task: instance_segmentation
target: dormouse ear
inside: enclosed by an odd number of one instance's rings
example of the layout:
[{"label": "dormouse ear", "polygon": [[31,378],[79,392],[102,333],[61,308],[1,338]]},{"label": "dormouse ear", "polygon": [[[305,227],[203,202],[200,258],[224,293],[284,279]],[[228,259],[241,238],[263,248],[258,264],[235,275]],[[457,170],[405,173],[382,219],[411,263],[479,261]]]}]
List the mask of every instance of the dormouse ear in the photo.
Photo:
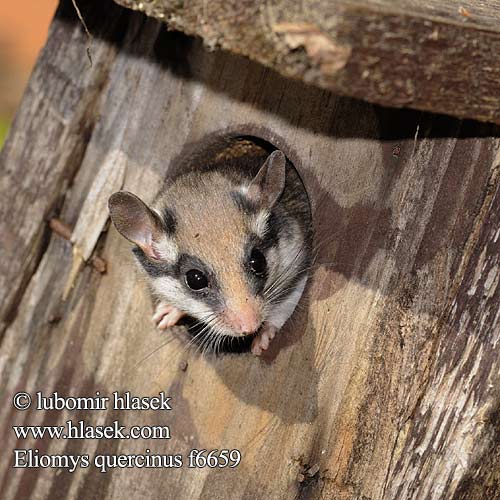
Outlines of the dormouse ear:
[{"label": "dormouse ear", "polygon": [[270,154],[249,186],[247,194],[249,198],[256,202],[263,208],[270,208],[274,205],[281,195],[285,186],[286,170],[286,157],[281,151],[277,150]]},{"label": "dormouse ear", "polygon": [[108,203],[110,216],[117,230],[127,239],[138,246],[149,256],[156,259],[159,258],[152,243],[161,240],[162,233],[164,232],[162,223],[158,215],[154,212],[139,198],[130,192],[120,191],[110,196]]}]

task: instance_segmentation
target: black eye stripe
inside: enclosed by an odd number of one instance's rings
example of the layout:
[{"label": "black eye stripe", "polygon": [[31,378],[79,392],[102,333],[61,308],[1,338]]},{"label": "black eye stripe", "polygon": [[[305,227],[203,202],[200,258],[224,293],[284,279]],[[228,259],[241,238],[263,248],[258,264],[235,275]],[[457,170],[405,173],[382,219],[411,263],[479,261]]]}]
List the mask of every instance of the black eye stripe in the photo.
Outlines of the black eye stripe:
[{"label": "black eye stripe", "polygon": [[185,273],[185,277],[186,283],[188,287],[195,291],[202,290],[208,287],[209,281],[206,275],[201,271],[197,269],[190,269]]},{"label": "black eye stripe", "polygon": [[146,256],[142,250],[138,247],[132,248],[132,250],[137,259],[140,263],[148,275],[155,278],[165,276],[171,276],[175,274],[175,266],[164,262],[154,262]]},{"label": "black eye stripe", "polygon": [[[210,267],[197,257],[189,254],[181,254],[175,266],[175,276],[184,286],[186,291],[188,291],[200,300],[200,295],[204,297],[206,301],[212,302],[214,306],[220,299],[220,289],[217,277],[211,267]],[[207,283],[199,276],[195,277],[192,272],[189,279],[187,275],[191,271],[196,271],[206,277]]]},{"label": "black eye stripe", "polygon": [[250,256],[248,261],[248,265],[251,271],[256,275],[260,277],[264,277],[267,272],[267,261],[265,256],[259,248],[254,247],[250,252]]},{"label": "black eye stripe", "polygon": [[200,271],[208,277],[211,278],[213,275],[211,268],[202,261],[202,260],[195,256],[187,254],[181,254],[178,258],[176,266],[177,274],[182,275],[191,269],[195,269]]}]

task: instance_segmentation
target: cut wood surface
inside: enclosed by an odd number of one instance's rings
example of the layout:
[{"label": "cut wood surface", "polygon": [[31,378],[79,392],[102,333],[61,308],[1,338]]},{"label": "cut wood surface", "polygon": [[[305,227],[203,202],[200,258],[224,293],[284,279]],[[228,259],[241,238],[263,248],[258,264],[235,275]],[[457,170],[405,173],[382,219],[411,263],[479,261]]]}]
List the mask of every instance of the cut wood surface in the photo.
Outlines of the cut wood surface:
[{"label": "cut wood surface", "polygon": [[[220,51],[208,52],[199,40],[167,31],[162,23],[109,2],[93,1],[80,6],[93,37],[93,68],[86,58],[87,40],[69,0],[60,7],[0,160],[2,336],[0,354],[0,433],[3,452],[0,457],[0,498],[5,499],[209,499],[348,499],[499,498],[500,324],[499,254],[500,250],[500,143],[495,126],[418,112],[385,109],[290,80],[248,59]],[[128,244],[104,220],[102,213],[108,181],[150,201],[187,146],[221,130],[258,136],[281,148],[299,169],[312,201],[317,258],[310,286],[297,311],[263,360],[247,354],[210,357],[185,348],[181,330],[159,334],[151,325],[152,304],[145,285],[136,272]],[[70,473],[46,469],[12,469],[12,449],[36,448],[43,454],[79,454],[186,453],[191,449],[240,449],[243,459],[236,469],[115,469],[104,475],[91,467]],[[21,391],[80,396],[126,391],[146,397],[165,391],[172,399],[172,412],[75,411],[16,411],[11,404],[13,393]],[[61,425],[68,419],[96,424],[118,421],[123,425],[171,425],[170,441],[118,440],[16,440],[12,425]],[[72,241],[49,229],[52,216],[74,228]],[[85,263],[97,256],[108,264],[105,275]]]},{"label": "cut wood surface", "polygon": [[406,107],[500,123],[500,66],[497,61],[500,50],[500,2],[496,0],[485,1],[435,0],[326,0],[237,2],[196,0],[181,2],[174,0],[114,0],[119,4],[141,11],[165,22],[173,29],[200,36],[209,47],[221,47],[234,53],[245,55],[281,73],[336,92],[388,106]]}]

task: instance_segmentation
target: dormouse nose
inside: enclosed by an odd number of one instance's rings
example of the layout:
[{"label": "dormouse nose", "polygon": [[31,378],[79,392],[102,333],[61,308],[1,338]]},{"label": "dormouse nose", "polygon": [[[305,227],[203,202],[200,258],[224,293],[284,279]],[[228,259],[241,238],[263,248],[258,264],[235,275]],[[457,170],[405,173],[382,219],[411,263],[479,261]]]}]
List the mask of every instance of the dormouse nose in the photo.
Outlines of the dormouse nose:
[{"label": "dormouse nose", "polygon": [[235,330],[235,332],[242,334],[250,334],[255,332],[260,327],[261,321],[258,305],[253,301],[247,301],[242,304],[235,303],[229,304],[225,315],[230,327]]}]

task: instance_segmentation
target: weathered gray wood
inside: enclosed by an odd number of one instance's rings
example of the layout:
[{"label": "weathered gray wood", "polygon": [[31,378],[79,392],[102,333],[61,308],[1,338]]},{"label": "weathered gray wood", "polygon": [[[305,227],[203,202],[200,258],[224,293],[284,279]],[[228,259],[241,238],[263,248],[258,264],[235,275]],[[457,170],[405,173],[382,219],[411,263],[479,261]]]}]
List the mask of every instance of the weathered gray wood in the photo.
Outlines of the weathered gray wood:
[{"label": "weathered gray wood", "polygon": [[197,0],[186,2],[171,0],[114,0],[122,5],[139,10],[168,23],[171,28],[202,37],[209,47],[218,47],[247,56],[281,73],[336,92],[388,106],[407,107],[500,123],[500,67],[497,60],[500,49],[500,3],[496,0],[485,2],[450,0],[406,0],[395,2],[391,0],[364,0],[308,1],[281,0],[274,2],[234,2]]},{"label": "weathered gray wood", "polygon": [[[494,498],[498,493],[498,429],[500,346],[498,267],[500,199],[498,130],[490,126],[420,113],[379,108],[286,79],[246,59],[219,52],[206,52],[198,41],[165,31],[157,21],[94,3],[97,15],[85,15],[106,57],[106,77],[98,97],[99,114],[88,140],[74,172],[71,190],[57,192],[63,199],[58,217],[74,227],[85,228],[100,215],[89,209],[88,195],[98,192],[99,176],[125,171],[123,186],[150,201],[183,146],[219,130],[234,130],[258,135],[282,148],[301,172],[313,204],[318,256],[309,294],[265,361],[247,355],[206,358],[187,350],[177,334],[159,335],[149,322],[152,306],[144,284],[135,274],[128,246],[113,228],[101,234],[92,253],[108,261],[108,273],[102,276],[90,266],[81,266],[74,277],[73,244],[53,233],[30,279],[3,337],[0,354],[0,432],[3,452],[0,458],[0,498],[37,498],[252,499],[325,498]],[[122,453],[185,453],[192,448],[239,448],[243,462],[234,470],[160,470],[120,469],[104,475],[91,468],[58,474],[49,470],[12,470],[10,449],[35,447],[47,453]],[[76,396],[127,390],[140,395],[153,395],[163,389],[173,397],[174,410],[166,417],[140,412],[16,412],[11,406],[12,393],[19,390],[53,392]],[[173,438],[168,442],[121,441],[15,441],[11,425],[64,423],[67,419],[97,422],[119,420],[124,425],[171,424]],[[56,20],[48,43],[85,57],[85,41],[77,20]],[[18,117],[9,141],[14,145],[29,127],[40,93],[27,93],[22,108],[31,111]],[[58,59],[53,74],[73,74],[74,57]],[[25,182],[34,190],[39,182],[35,163],[26,165]],[[126,36],[117,42],[113,26],[120,16]],[[89,253],[95,240],[82,229],[80,241]],[[22,168],[22,159],[13,156],[1,170]],[[33,233],[46,231],[42,216],[35,221]],[[24,230],[14,233],[14,244],[25,245]],[[44,120],[47,130],[60,118],[55,113]],[[304,472],[311,467],[320,470],[310,479]],[[16,215],[23,229],[32,220]],[[77,119],[79,106],[67,117]],[[74,285],[63,301],[68,282]],[[23,257],[21,269],[31,269]],[[9,202],[0,197],[3,211]]]},{"label": "weathered gray wood", "polygon": [[[88,72],[89,63],[83,52],[87,43],[86,35],[75,29],[72,43],[62,43],[68,36],[66,19],[71,12],[67,8],[51,27],[49,39],[34,70],[12,129],[19,131],[10,135],[0,155],[1,174],[0,181],[0,244],[2,255],[0,262],[0,338],[6,325],[15,312],[19,300],[46,247],[48,235],[46,221],[53,213],[57,213],[75,173],[79,167],[98,114],[102,92],[115,51],[112,44],[100,42],[98,38],[93,46],[94,68]],[[116,19],[107,27],[108,35],[112,36]],[[88,10],[89,22],[92,22],[92,12]]]}]

